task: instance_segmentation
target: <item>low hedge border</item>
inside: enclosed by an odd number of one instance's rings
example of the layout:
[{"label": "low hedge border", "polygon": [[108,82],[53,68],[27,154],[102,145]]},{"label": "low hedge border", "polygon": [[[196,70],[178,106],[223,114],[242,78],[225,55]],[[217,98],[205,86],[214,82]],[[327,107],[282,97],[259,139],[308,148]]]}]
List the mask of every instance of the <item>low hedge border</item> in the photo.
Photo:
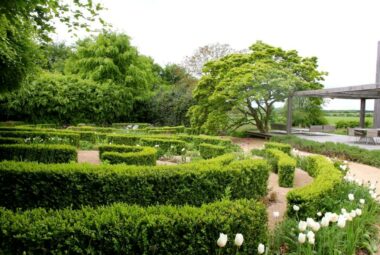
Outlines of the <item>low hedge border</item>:
[{"label": "low hedge border", "polygon": [[20,138],[4,137],[0,137],[0,144],[20,144],[24,143],[24,139]]},{"label": "low hedge border", "polygon": [[183,126],[163,126],[161,127],[148,127],[145,129],[149,132],[147,133],[151,133],[151,131],[165,133],[174,133],[172,134],[180,133],[184,133],[185,129],[185,127]]},{"label": "low hedge border", "polygon": [[112,127],[116,128],[129,129],[134,129],[132,128],[139,129],[144,129],[151,126],[151,124],[147,123],[112,123]]},{"label": "low hedge border", "polygon": [[380,150],[368,150],[360,148],[356,146],[352,146],[340,143],[336,143],[330,142],[321,143],[304,139],[295,136],[291,136],[275,136],[271,138],[274,142],[275,141],[291,144],[290,145],[297,149],[309,152],[314,153],[325,155],[329,157],[336,157],[338,158],[361,163],[369,165],[380,168]]},{"label": "low hedge border", "polygon": [[157,150],[157,156],[160,157],[169,152],[173,154],[179,155],[182,153],[182,149],[186,148],[186,142],[180,140],[170,139],[150,138],[142,138],[140,141],[142,145],[151,147],[155,147]]},{"label": "low hedge border", "polygon": [[153,148],[149,147],[134,146],[114,145],[103,145],[99,147],[99,151],[100,159],[103,161],[107,160],[110,164],[117,164],[124,163],[130,165],[152,165],[152,166],[156,165],[157,154],[157,150]]},{"label": "low hedge border", "polygon": [[[79,145],[80,135],[75,133],[62,132],[40,131],[20,131],[16,130],[18,131],[0,131],[0,137],[7,137],[22,138],[26,139],[27,138],[32,138],[39,137],[45,140],[46,139],[58,137],[59,138],[64,139],[68,140],[68,143],[74,146],[78,146]],[[66,143],[63,139],[62,143]]]},{"label": "low hedge border", "polygon": [[71,161],[77,161],[77,152],[75,147],[67,145],[60,145],[38,144],[33,144],[29,145],[25,144],[4,144],[0,146],[0,160],[5,160],[28,161],[35,161],[43,163],[67,163]]},{"label": "low hedge border", "polygon": [[265,152],[265,157],[268,161],[272,167],[272,170],[277,173],[278,173],[279,181],[279,186],[282,187],[293,187],[295,173],[295,169],[297,164],[297,161],[287,154],[277,149],[266,149]]},{"label": "low hedge border", "polygon": [[239,254],[256,254],[258,244],[267,242],[267,218],[265,206],[260,202],[252,200],[242,200],[232,201],[224,200],[196,207],[186,206],[180,207],[166,206],[141,207],[132,205],[118,204],[97,208],[85,207],[78,210],[52,210],[38,209],[22,212],[14,212],[0,208],[0,250],[5,254],[43,254],[47,252],[53,254],[162,254],[217,254],[219,249],[216,243],[220,232],[228,234],[229,241],[223,250],[225,254],[235,254],[236,248],[232,240],[236,233],[242,233],[245,241],[239,250]]},{"label": "low hedge border", "polygon": [[266,143],[265,144],[265,149],[277,149],[284,152],[285,153],[289,155],[291,154],[291,149],[292,149],[291,145],[282,143],[272,142],[268,142]]},{"label": "low hedge border", "polygon": [[199,145],[199,151],[202,158],[207,159],[216,157],[222,155],[226,152],[226,148],[222,146],[215,145],[203,143]]},{"label": "low hedge border", "polygon": [[231,199],[250,198],[261,198],[267,194],[267,182],[269,175],[269,167],[265,160],[244,160],[232,161],[236,156],[224,155],[210,160],[202,160],[198,162],[171,166],[141,166],[119,165],[96,165],[72,163],[68,164],[41,164],[30,162],[0,162],[0,206],[12,209],[24,209],[40,207],[57,209],[66,207],[79,208],[83,205],[96,206],[108,204],[115,202],[123,202],[131,204],[138,204],[144,206],[162,204],[182,205],[186,204],[198,206],[204,203],[214,202],[226,196],[226,190],[230,191]]},{"label": "low hedge border", "polygon": [[333,190],[335,186],[341,183],[343,179],[343,174],[335,167],[333,163],[323,156],[317,155],[305,157],[303,162],[304,170],[308,172],[310,176],[314,177],[314,181],[309,185],[291,190],[287,195],[288,207],[288,216],[294,216],[294,212],[292,210],[292,205],[297,205],[301,208],[298,213],[298,217],[303,218],[310,217],[314,217],[316,212],[322,209],[320,203],[320,202],[327,194]]}]

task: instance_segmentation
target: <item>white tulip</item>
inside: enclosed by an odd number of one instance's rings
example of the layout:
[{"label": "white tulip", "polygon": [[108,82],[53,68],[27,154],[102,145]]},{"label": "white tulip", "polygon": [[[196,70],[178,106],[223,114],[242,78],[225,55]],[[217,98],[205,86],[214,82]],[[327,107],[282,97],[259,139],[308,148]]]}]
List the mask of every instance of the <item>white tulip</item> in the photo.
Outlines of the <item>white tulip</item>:
[{"label": "white tulip", "polygon": [[315,220],[311,218],[307,218],[306,223],[307,221],[307,226],[311,228],[313,225],[315,221],[313,221]]},{"label": "white tulip", "polygon": [[314,222],[313,227],[312,225],[312,229],[315,233],[316,232],[320,229],[321,225],[317,222]]},{"label": "white tulip", "polygon": [[278,211],[274,211],[273,213],[273,217],[276,218],[277,218],[281,215],[280,214]]},{"label": "white tulip", "polygon": [[235,237],[235,241],[234,241],[236,246],[240,247],[243,243],[244,239],[242,234],[238,233],[237,233]]},{"label": "white tulip", "polygon": [[332,213],[330,217],[330,221],[333,222],[337,222],[339,218],[337,214],[336,213]]},{"label": "white tulip", "polygon": [[314,239],[315,237],[315,235],[313,231],[308,231],[307,236],[308,239]]},{"label": "white tulip", "polygon": [[293,210],[295,211],[299,211],[300,207],[296,205],[293,205]]},{"label": "white tulip", "polygon": [[361,199],[359,200],[360,204],[365,204],[365,199]]},{"label": "white tulip", "polygon": [[221,248],[223,248],[226,244],[228,239],[226,234],[220,233],[220,235],[217,241],[217,245]]},{"label": "white tulip", "polygon": [[314,245],[315,243],[315,238],[314,237],[312,238],[308,238],[308,243]]},{"label": "white tulip", "polygon": [[339,216],[337,226],[341,228],[344,228],[346,224],[346,218],[343,216]]},{"label": "white tulip", "polygon": [[302,232],[304,232],[306,230],[307,226],[307,222],[301,220],[298,225],[299,230]]},{"label": "white tulip", "polygon": [[358,217],[359,216],[362,214],[362,210],[358,208],[358,209],[355,210]]},{"label": "white tulip", "polygon": [[354,218],[358,215],[356,215],[356,210],[352,210],[350,213],[350,215],[353,219]]},{"label": "white tulip", "polygon": [[342,208],[341,211],[342,214],[346,214],[347,212],[348,211],[344,208]]},{"label": "white tulip", "polygon": [[302,244],[305,243],[306,239],[306,235],[302,233],[299,233],[298,238],[298,242]]},{"label": "white tulip", "polygon": [[322,218],[321,221],[321,226],[324,227],[328,227],[329,226],[330,218],[326,216]]},{"label": "white tulip", "polygon": [[317,216],[321,217],[323,215],[321,214],[323,213],[319,212],[318,211]]},{"label": "white tulip", "polygon": [[261,243],[258,245],[258,254],[263,254],[265,251],[265,245]]},{"label": "white tulip", "polygon": [[375,193],[371,194],[371,197],[374,199],[378,198],[377,197],[377,195],[378,194]]},{"label": "white tulip", "polygon": [[353,201],[354,199],[354,194],[350,193],[349,195],[348,193],[348,197],[350,201]]}]

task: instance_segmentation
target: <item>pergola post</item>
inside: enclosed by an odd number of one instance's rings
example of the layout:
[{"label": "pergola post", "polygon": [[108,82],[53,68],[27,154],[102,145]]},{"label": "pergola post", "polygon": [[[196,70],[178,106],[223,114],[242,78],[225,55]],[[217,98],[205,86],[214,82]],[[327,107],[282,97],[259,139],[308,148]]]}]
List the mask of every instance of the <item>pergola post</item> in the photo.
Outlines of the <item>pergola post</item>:
[{"label": "pergola post", "polygon": [[292,98],[293,100],[292,96],[289,96],[288,98],[287,105],[288,103],[287,114],[287,134],[291,134],[292,122]]},{"label": "pergola post", "polygon": [[[373,119],[373,127],[376,128],[380,128],[380,99],[375,99]],[[379,87],[380,82],[380,42],[378,42],[377,57],[376,76],[376,82],[378,89],[380,86]]]},{"label": "pergola post", "polygon": [[360,128],[365,128],[365,120],[366,104],[366,100],[365,98],[361,98],[360,101]]}]

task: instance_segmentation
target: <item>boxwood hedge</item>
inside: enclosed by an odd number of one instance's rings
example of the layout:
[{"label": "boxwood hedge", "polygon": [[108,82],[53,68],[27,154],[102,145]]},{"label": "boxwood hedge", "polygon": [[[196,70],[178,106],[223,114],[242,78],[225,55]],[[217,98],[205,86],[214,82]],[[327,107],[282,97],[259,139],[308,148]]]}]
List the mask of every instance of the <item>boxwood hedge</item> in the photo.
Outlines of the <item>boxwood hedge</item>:
[{"label": "boxwood hedge", "polygon": [[199,145],[199,151],[202,158],[207,159],[219,156],[224,154],[226,150],[226,148],[222,146],[215,145],[203,143]]},{"label": "boxwood hedge", "polygon": [[214,159],[179,165],[169,166],[139,166],[117,165],[96,165],[72,163],[68,164],[42,164],[26,162],[0,162],[0,205],[11,209],[43,207],[48,208],[61,208],[70,206],[74,208],[79,208],[83,205],[97,206],[117,202],[123,202],[142,205],[169,204],[181,205],[186,204],[199,206],[203,203],[212,202],[226,196],[226,189],[231,190],[231,199],[248,198],[259,198],[267,194],[267,181],[269,174],[269,168],[265,160],[249,160],[231,161],[235,157],[227,154]]},{"label": "boxwood hedge", "polygon": [[278,173],[279,181],[279,186],[282,187],[293,187],[294,178],[295,174],[295,170],[297,163],[297,161],[287,154],[277,149],[266,149],[265,152],[265,156],[271,166],[273,171],[277,173]]},{"label": "boxwood hedge", "polygon": [[116,164],[123,163],[131,165],[156,165],[157,154],[157,150],[151,147],[134,146],[114,145],[103,145],[99,147],[99,151],[100,157],[102,161],[106,160],[112,164]]},{"label": "boxwood hedge", "polygon": [[36,209],[23,212],[13,212],[4,208],[0,209],[0,249],[3,254],[59,254],[188,254],[216,254],[218,250],[216,242],[221,232],[226,233],[230,239],[223,250],[225,254],[234,254],[236,249],[232,240],[236,233],[242,233],[244,237],[244,242],[238,253],[243,254],[256,254],[258,244],[267,242],[267,218],[265,206],[260,202],[252,200],[243,200],[231,201],[225,200],[196,207],[185,206],[181,207],[171,206],[163,206],[141,207],[132,205],[118,204],[95,208],[85,207],[78,210],[63,209],[59,210]]},{"label": "boxwood hedge", "polygon": [[63,139],[61,143],[66,143],[66,142],[72,145],[77,146],[79,145],[80,135],[75,133],[64,132],[46,131],[20,131],[16,130],[18,131],[0,131],[0,137],[7,137],[22,138],[26,139],[27,138],[32,138],[39,137],[45,140],[46,139],[56,138],[57,137]]},{"label": "boxwood hedge", "polygon": [[265,149],[277,149],[284,152],[285,153],[289,155],[290,155],[291,151],[291,145],[282,143],[272,142],[269,142],[265,143]]},{"label": "boxwood hedge", "polygon": [[24,139],[20,138],[4,137],[0,137],[0,144],[19,144],[24,143]]}]

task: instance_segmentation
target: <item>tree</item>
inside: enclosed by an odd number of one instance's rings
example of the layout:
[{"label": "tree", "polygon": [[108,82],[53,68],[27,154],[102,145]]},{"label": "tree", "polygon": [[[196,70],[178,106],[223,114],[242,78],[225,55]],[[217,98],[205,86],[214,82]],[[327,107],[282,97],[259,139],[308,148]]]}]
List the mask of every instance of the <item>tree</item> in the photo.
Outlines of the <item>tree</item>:
[{"label": "tree", "polygon": [[64,45],[66,44],[62,42],[60,43],[51,43],[44,45],[42,49],[43,55],[43,59],[42,68],[49,71],[54,72],[58,72],[63,74],[66,60],[73,54],[72,49],[72,48],[66,45]]},{"label": "tree", "polygon": [[200,47],[196,50],[192,56],[187,56],[183,62],[183,66],[187,71],[189,73],[194,76],[198,78],[202,76],[202,71],[203,67],[207,62],[221,58],[236,51],[236,50],[232,49],[229,44],[223,44],[218,43],[214,44],[207,45]]},{"label": "tree", "polygon": [[191,125],[203,132],[214,133],[234,129],[246,124],[254,124],[260,132],[268,132],[270,120],[274,109],[274,103],[283,101],[295,91],[309,89],[322,88],[320,82],[325,74],[317,70],[317,61],[316,57],[303,58],[295,51],[286,51],[259,41],[250,47],[250,53],[231,54],[218,60],[208,62],[203,69],[204,75],[199,82],[194,92],[196,104],[190,108],[189,113],[191,120]]},{"label": "tree", "polygon": [[[101,4],[94,5],[92,0],[81,1],[79,0],[73,0],[71,4],[63,0],[36,0],[30,1],[18,0],[6,1],[0,1],[0,86],[0,92],[8,91],[17,88],[26,77],[35,70],[40,60],[39,45],[50,41],[49,35],[54,32],[57,21],[65,24],[71,30],[84,29],[89,30],[89,22],[95,20],[102,9]],[[99,18],[100,22],[105,24],[104,21]]]}]

